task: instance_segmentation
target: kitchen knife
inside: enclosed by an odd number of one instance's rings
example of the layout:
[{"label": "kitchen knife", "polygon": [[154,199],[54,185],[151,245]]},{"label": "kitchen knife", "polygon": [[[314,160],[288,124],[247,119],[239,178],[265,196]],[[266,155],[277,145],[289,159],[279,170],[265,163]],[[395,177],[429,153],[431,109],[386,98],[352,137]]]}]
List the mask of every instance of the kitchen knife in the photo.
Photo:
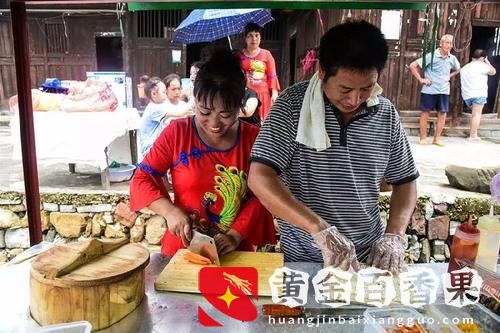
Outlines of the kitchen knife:
[{"label": "kitchen knife", "polygon": [[195,253],[203,256],[210,259],[214,264],[220,266],[220,263],[214,239],[211,237],[201,233],[193,229],[193,236],[191,241],[188,247],[189,250]]}]

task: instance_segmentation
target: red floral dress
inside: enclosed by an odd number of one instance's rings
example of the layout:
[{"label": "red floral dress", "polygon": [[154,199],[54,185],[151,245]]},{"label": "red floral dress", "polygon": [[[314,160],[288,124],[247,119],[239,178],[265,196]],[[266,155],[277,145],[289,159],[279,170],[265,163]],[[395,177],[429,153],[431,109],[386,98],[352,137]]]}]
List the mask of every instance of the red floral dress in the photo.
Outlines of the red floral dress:
[{"label": "red floral dress", "polygon": [[[259,131],[258,127],[240,121],[237,137],[234,145],[228,149],[220,150],[207,146],[198,135],[194,116],[173,121],[160,135],[145,158],[138,166],[130,185],[130,203],[132,210],[136,211],[148,206],[154,201],[162,197],[170,199],[163,178],[169,168],[171,173],[175,205],[187,213],[196,215],[196,220],[193,224],[193,228],[210,236],[233,229],[242,235],[243,240],[237,250],[254,250],[255,246],[259,246],[276,242],[274,226],[271,215],[247,187],[247,178],[251,148]],[[172,256],[179,249],[184,247],[181,239],[166,230],[161,242],[163,254]]]},{"label": "red floral dress", "polygon": [[269,112],[271,105],[271,89],[276,89],[279,93],[280,89],[278,78],[276,71],[275,61],[269,50],[261,49],[255,56],[247,56],[244,52],[240,52],[240,56],[241,66],[245,72],[247,80],[247,86],[256,92],[260,101],[262,104],[259,109],[259,114],[262,121],[263,121]]}]

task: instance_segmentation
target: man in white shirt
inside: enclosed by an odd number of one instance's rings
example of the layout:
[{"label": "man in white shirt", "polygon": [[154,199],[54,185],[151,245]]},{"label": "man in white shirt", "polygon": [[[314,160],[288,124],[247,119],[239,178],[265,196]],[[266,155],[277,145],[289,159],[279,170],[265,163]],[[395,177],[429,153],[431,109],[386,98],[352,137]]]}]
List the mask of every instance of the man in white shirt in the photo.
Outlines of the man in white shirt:
[{"label": "man in white shirt", "polygon": [[488,87],[487,83],[488,79],[488,75],[496,75],[496,70],[489,62],[485,51],[481,49],[477,49],[473,52],[471,62],[464,66],[460,71],[462,96],[467,106],[472,109],[472,116],[470,122],[470,127],[469,140],[481,140],[478,136],[478,131],[482,110],[487,101],[488,91]]}]

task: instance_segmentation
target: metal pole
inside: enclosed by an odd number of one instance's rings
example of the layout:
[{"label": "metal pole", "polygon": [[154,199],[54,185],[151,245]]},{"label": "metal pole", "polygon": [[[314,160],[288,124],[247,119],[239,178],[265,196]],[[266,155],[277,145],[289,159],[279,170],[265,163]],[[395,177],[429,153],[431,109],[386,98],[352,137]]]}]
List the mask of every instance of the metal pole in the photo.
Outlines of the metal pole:
[{"label": "metal pole", "polygon": [[27,27],[26,7],[24,1],[12,1],[10,4],[14,47],[18,98],[22,155],[24,177],[26,204],[29,224],[30,244],[32,246],[41,242],[42,238],[40,209],[40,201],[37,162],[35,144],[31,86],[30,73],[29,50]]}]

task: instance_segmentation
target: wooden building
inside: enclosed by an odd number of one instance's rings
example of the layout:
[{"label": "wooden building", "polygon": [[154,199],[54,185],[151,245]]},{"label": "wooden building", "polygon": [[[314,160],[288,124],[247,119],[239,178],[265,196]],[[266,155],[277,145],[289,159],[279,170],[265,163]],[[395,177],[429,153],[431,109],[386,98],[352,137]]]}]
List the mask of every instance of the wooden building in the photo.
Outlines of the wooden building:
[{"label": "wooden building", "polygon": [[[471,52],[477,48],[486,49],[490,55],[489,60],[497,69],[497,74],[489,79],[489,94],[488,103],[485,107],[484,112],[496,113],[500,116],[500,4],[483,4],[479,3],[473,8],[465,8],[461,4],[440,3],[441,17],[437,35],[451,34],[455,35],[455,49],[451,52],[456,55],[461,64],[465,65],[469,61]],[[422,43],[424,27],[423,20],[425,13],[421,11],[401,10],[400,15],[401,29],[398,39],[388,39],[389,49],[389,59],[380,81],[384,91],[384,95],[391,99],[399,110],[419,110],[419,104],[420,86],[410,73],[409,64],[414,60],[422,55]],[[321,20],[325,30],[348,19],[364,19],[380,27],[385,13],[381,10],[319,10],[321,11],[294,12],[288,19],[286,23],[286,33],[282,50],[284,62],[280,71],[285,86],[302,77],[300,62],[308,50],[319,45],[321,33]],[[462,100],[460,96],[460,81],[458,76],[451,81],[451,91],[450,110],[454,119],[460,117],[462,110]],[[294,64],[286,64],[289,58],[296,60]],[[462,14],[464,15],[461,24],[456,25]],[[392,21],[395,17],[391,15],[387,18]],[[456,49],[464,49],[458,53]],[[469,34],[473,35],[469,41]],[[309,73],[306,77],[313,74]]]},{"label": "wooden building", "polygon": [[[163,77],[172,72],[188,77],[189,64],[198,59],[204,44],[180,45],[171,42],[173,30],[187,14],[187,10],[156,10],[129,12],[120,5],[94,5],[90,8],[51,6],[47,8],[28,9],[28,20],[31,62],[31,79],[34,87],[39,86],[46,78],[57,77],[61,79],[85,80],[87,71],[126,71],[135,84],[140,75],[145,74]],[[350,19],[365,19],[379,26],[383,25],[387,12],[380,10],[272,10],[275,21],[266,25],[263,34],[262,47],[270,49],[276,60],[282,88],[309,77],[312,73],[302,73],[301,62],[307,51],[319,45],[322,30]],[[422,36],[423,32],[423,11],[403,10],[396,13],[401,23],[399,38],[389,39],[390,51],[389,61],[381,79],[385,95],[393,101],[399,110],[418,110],[420,87],[409,71],[408,64],[421,55]],[[500,4],[477,4],[472,10],[459,4],[440,3],[441,18],[437,36],[447,33],[455,34],[455,45],[465,49],[459,53],[454,52],[461,64],[467,63],[471,51],[476,48],[485,48],[493,55],[490,59],[500,73]],[[16,93],[15,72],[10,14],[8,10],[0,10],[0,105],[5,104],[8,98]],[[490,95],[485,112],[494,112],[500,115],[500,96],[499,73],[490,82]],[[455,78],[452,83],[451,105],[453,118],[459,117],[462,111],[462,103],[459,92],[459,79]],[[241,48],[244,44],[243,36],[235,36],[231,39],[233,48]],[[172,50],[182,51],[181,62],[173,62]],[[458,27],[457,20],[464,14],[462,22]],[[468,36],[472,29],[472,38],[468,46]],[[395,17],[393,12],[390,19]]]}]

